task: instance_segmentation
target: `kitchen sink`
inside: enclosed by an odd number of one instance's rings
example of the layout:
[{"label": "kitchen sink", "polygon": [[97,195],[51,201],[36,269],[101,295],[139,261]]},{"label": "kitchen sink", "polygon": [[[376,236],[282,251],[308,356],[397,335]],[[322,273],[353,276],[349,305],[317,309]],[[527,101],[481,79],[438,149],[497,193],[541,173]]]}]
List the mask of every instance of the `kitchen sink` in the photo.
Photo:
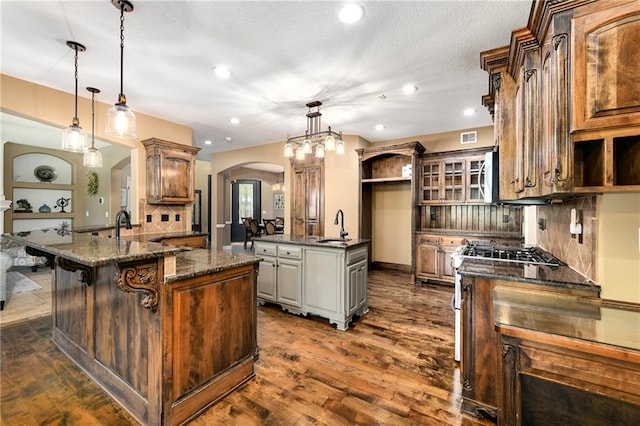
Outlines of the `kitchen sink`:
[{"label": "kitchen sink", "polygon": [[350,240],[348,239],[332,238],[328,238],[326,239],[320,239],[316,242],[320,243],[337,244],[343,244]]}]

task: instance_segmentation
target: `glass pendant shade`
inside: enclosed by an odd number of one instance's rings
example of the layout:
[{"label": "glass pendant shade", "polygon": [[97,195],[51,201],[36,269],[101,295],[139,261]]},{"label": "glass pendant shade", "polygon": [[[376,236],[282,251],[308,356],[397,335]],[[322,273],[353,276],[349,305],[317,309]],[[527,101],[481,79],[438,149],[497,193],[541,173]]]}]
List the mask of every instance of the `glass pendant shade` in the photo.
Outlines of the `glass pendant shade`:
[{"label": "glass pendant shade", "polygon": [[293,157],[294,153],[292,144],[289,142],[288,141],[285,145],[284,150],[284,155],[286,158],[290,158]]},{"label": "glass pendant shade", "polygon": [[337,142],[336,147],[336,153],[340,155],[344,154],[345,152],[345,146],[344,142],[341,137]]},{"label": "glass pendant shade", "polygon": [[305,155],[304,151],[302,147],[298,147],[296,150],[296,154],[295,156],[296,160],[303,160],[305,159]]},{"label": "glass pendant shade", "polygon": [[70,152],[81,153],[85,151],[86,147],[86,136],[81,127],[74,120],[74,124],[73,124],[68,127],[63,131],[62,140],[62,149]]},{"label": "glass pendant shade", "polygon": [[332,135],[328,135],[330,136],[327,136],[324,143],[326,151],[335,151],[336,148],[335,139]]},{"label": "glass pendant shade", "polygon": [[83,166],[91,168],[103,168],[102,154],[95,148],[89,148],[84,154]]},{"label": "glass pendant shade", "polygon": [[122,138],[131,139],[135,139],[137,134],[136,131],[136,119],[135,115],[125,103],[116,103],[107,111],[107,122],[105,130],[107,134]]},{"label": "glass pendant shade", "polygon": [[324,145],[320,144],[319,144],[316,146],[315,155],[317,158],[324,158],[325,156],[325,149]]},{"label": "glass pendant shade", "polygon": [[303,152],[305,154],[310,154],[312,151],[312,145],[310,139],[306,138],[308,139],[305,139],[302,146]]},{"label": "glass pendant shade", "polygon": [[127,139],[134,139],[137,137],[136,118],[134,114],[127,105],[127,101],[123,89],[123,82],[124,42],[124,12],[132,12],[134,8],[132,3],[128,0],[112,0],[112,4],[120,11],[120,91],[117,103],[108,110],[105,130],[106,134]]}]

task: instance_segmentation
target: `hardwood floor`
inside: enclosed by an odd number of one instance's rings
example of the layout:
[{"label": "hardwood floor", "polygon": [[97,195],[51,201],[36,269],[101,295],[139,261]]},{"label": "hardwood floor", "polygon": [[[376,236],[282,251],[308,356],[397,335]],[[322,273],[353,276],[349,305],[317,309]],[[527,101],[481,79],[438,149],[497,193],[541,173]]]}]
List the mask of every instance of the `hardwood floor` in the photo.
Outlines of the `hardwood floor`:
[{"label": "hardwood floor", "polygon": [[2,327],[22,321],[36,318],[44,316],[50,316],[51,312],[51,270],[46,267],[39,267],[37,271],[33,272],[29,266],[25,267],[14,267],[10,270],[19,272],[38,284],[41,288],[37,290],[14,294],[8,294],[4,309],[0,313],[0,325]]},{"label": "hardwood floor", "polygon": [[[299,317],[284,312],[276,306],[263,306],[258,309],[258,341],[260,352],[255,378],[192,421],[191,425],[355,425],[479,425],[493,423],[460,414],[460,394],[459,369],[453,358],[453,314],[450,307],[452,288],[426,285],[415,286],[407,274],[389,271],[372,271],[369,275],[369,312],[345,332],[338,331],[324,319]],[[54,346],[50,339],[50,316],[4,327],[0,330],[2,347],[0,417],[3,425],[57,424],[62,425],[126,425],[137,424]]]}]

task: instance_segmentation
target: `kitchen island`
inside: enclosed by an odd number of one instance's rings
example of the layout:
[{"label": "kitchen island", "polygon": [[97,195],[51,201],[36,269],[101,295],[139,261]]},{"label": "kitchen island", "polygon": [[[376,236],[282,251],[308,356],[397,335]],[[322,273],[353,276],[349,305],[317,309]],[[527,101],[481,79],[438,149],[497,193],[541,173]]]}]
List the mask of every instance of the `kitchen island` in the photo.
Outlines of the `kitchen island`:
[{"label": "kitchen island", "polygon": [[355,316],[362,316],[368,312],[367,291],[368,249],[369,239],[346,239],[312,236],[301,236],[281,234],[255,238],[255,254],[261,258],[257,295],[259,303],[269,302],[279,304],[283,309],[295,314],[314,315],[329,319],[339,330],[346,331]]},{"label": "kitchen island", "polygon": [[171,425],[184,423],[254,376],[253,364],[257,356],[256,328],[257,324],[256,293],[257,259],[251,256],[197,249],[187,250],[152,242],[98,237],[63,229],[6,234],[11,239],[26,246],[30,253],[45,257],[52,270],[52,338],[57,346],[139,422],[148,425]]}]

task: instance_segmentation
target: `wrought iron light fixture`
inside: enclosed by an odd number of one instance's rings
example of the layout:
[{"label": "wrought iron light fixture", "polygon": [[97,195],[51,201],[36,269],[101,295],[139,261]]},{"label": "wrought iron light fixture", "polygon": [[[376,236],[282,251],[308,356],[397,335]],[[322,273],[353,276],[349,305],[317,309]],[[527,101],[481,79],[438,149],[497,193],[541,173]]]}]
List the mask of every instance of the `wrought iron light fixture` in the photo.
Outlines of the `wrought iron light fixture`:
[{"label": "wrought iron light fixture", "polygon": [[284,147],[284,156],[288,158],[294,157],[298,160],[303,160],[307,154],[315,153],[316,158],[324,158],[326,151],[336,151],[336,153],[342,155],[345,151],[344,142],[342,138],[342,132],[339,133],[332,131],[330,125],[327,131],[321,131],[321,119],[320,106],[323,104],[319,101],[314,101],[306,104],[309,109],[306,115],[307,119],[307,129],[304,135],[292,137],[288,137]]},{"label": "wrought iron light fixture", "polygon": [[123,92],[123,69],[124,47],[124,12],[132,12],[134,8],[132,3],[127,0],[112,0],[112,4],[120,11],[120,81],[120,91],[117,103],[108,110],[106,127],[105,132],[110,135],[116,136],[121,138],[132,139],[136,139],[136,116],[126,104],[126,97]]},{"label": "wrought iron light fixture", "polygon": [[92,125],[91,146],[85,151],[84,156],[83,165],[90,168],[99,168],[103,167],[102,155],[95,146],[95,95],[101,91],[96,88],[90,87],[85,88],[91,93],[92,107]]},{"label": "wrought iron light fixture", "polygon": [[85,46],[75,41],[66,41],[67,46],[75,51],[75,82],[74,115],[72,120],[72,124],[63,131],[62,140],[62,149],[67,151],[80,153],[85,151],[86,137],[82,129],[79,124],[78,113],[77,114],[78,106],[78,52],[82,52],[86,50]]}]

